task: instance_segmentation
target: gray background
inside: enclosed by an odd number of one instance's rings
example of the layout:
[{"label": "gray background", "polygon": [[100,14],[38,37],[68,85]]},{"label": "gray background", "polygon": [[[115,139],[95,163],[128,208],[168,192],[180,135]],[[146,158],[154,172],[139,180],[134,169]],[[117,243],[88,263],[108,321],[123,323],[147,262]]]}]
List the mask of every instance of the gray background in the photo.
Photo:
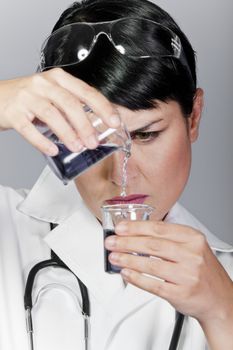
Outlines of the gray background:
[{"label": "gray background", "polygon": [[[201,127],[200,138],[193,148],[193,161],[192,174],[186,190],[181,199],[182,203],[190,210],[216,234],[229,243],[233,243],[233,234],[231,217],[233,205],[233,162],[231,152],[233,145],[232,133],[233,129],[232,106],[233,77],[232,68],[233,51],[232,28],[232,22],[233,4],[232,0],[197,0],[193,1],[181,0],[159,0],[155,2],[168,11],[178,22],[191,41],[198,55],[198,77],[199,85],[205,89],[205,108]],[[40,45],[49,32],[60,14],[72,1],[67,0],[45,1],[23,0],[16,2],[1,0],[0,5],[0,80],[34,73],[37,65]],[[0,183],[17,188],[22,187],[31,187],[45,165],[44,158],[13,131],[1,132],[0,139],[0,154],[1,160]]]}]

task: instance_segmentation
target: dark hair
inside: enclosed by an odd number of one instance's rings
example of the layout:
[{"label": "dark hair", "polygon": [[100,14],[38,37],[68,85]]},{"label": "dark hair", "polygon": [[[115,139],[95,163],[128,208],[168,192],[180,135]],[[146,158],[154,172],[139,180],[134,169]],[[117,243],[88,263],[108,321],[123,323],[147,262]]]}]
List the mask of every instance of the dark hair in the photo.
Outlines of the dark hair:
[{"label": "dark hair", "polygon": [[[130,58],[120,54],[117,51],[104,35],[100,36],[91,54],[83,61],[77,64],[63,68],[75,76],[85,81],[99,90],[113,103],[123,106],[132,110],[148,109],[156,107],[156,100],[167,101],[172,100],[177,101],[180,105],[184,116],[188,116],[191,112],[193,107],[193,101],[196,90],[196,76],[195,55],[191,45],[185,35],[168,13],[156,5],[146,0],[83,0],[80,2],[76,2],[67,9],[63,13],[54,27],[53,31],[65,25],[77,22],[98,22],[115,20],[124,17],[137,17],[149,19],[159,23],[167,27],[177,34],[181,41],[188,65],[189,69],[182,64],[179,59],[173,58],[152,58],[140,59]],[[140,40],[140,36],[136,39]]]}]

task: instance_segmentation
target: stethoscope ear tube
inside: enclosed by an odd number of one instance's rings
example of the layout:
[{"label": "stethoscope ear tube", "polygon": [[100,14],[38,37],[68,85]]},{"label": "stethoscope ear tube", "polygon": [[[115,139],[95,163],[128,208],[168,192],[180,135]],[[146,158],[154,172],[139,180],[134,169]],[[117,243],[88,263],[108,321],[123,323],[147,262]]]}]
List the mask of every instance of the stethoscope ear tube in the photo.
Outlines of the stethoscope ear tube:
[{"label": "stethoscope ear tube", "polygon": [[48,259],[48,260],[43,261],[36,264],[30,271],[27,279],[24,296],[24,306],[26,311],[29,307],[30,311],[32,308],[32,291],[34,283],[35,278],[37,274],[41,269],[52,266],[56,267],[58,266],[57,262],[52,259]]},{"label": "stethoscope ear tube", "polygon": [[[38,272],[42,269],[53,266],[53,267],[57,267],[65,269],[73,273],[59,258],[52,250],[51,254],[52,258],[38,263],[30,271],[27,279],[26,286],[24,296],[24,305],[26,313],[26,326],[28,335],[29,343],[29,349],[32,350],[34,349],[33,336],[33,325],[31,313],[32,307],[33,307],[32,302],[32,291],[35,279]],[[88,291],[86,287],[79,278],[75,275],[78,282],[82,298],[82,314],[84,318],[84,331],[85,349],[88,350],[89,334],[89,329],[90,305]]]},{"label": "stethoscope ear tube", "polygon": [[29,348],[30,350],[34,350],[33,335],[33,326],[32,321],[31,310],[32,309],[28,308],[26,310],[26,325],[28,336],[29,344]]},{"label": "stethoscope ear tube", "polygon": [[[27,278],[24,296],[24,306],[26,314],[26,326],[28,335],[29,343],[29,349],[32,350],[34,349],[33,336],[33,325],[31,311],[33,306],[32,297],[32,293],[34,282],[38,272],[43,269],[49,267],[56,267],[65,269],[73,273],[68,267],[55,253],[56,252],[51,251],[51,259],[45,260],[36,264],[30,271]],[[85,350],[89,349],[88,348],[89,336],[89,331],[90,303],[89,298],[88,291],[86,287],[79,278],[75,275],[76,279],[77,279],[81,294],[82,298],[82,314],[84,318],[84,330]],[[51,223],[49,228],[53,229],[56,225]]]}]

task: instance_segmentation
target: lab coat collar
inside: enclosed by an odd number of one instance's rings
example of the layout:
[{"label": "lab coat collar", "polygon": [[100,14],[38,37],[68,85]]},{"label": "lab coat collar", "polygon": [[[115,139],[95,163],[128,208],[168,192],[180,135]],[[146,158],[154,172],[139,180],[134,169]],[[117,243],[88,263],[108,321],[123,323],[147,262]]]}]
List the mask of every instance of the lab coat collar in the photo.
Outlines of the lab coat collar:
[{"label": "lab coat collar", "polygon": [[233,246],[221,240],[210,232],[201,222],[194,217],[191,213],[178,203],[176,203],[172,208],[168,214],[165,220],[166,222],[175,223],[183,225],[187,225],[192,227],[198,230],[204,234],[210,246],[213,250],[217,252],[221,252],[232,253],[233,251]]},{"label": "lab coat collar", "polygon": [[65,186],[51,171],[49,167],[45,167],[45,168],[35,184],[24,200],[17,207],[19,211],[25,214],[35,218],[43,221],[48,222],[59,224],[61,223],[70,216],[82,206],[82,200],[73,181]]}]

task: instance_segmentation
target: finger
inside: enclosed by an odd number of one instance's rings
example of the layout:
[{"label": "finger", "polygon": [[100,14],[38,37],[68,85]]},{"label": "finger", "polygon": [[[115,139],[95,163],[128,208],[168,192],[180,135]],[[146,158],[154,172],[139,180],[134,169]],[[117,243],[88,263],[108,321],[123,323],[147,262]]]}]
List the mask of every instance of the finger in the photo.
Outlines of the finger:
[{"label": "finger", "polygon": [[190,241],[190,236],[194,235],[195,230],[188,226],[176,224],[167,223],[162,221],[155,221],[151,220],[149,221],[123,221],[115,227],[115,232],[119,235],[146,235],[146,236],[150,235],[155,237],[169,239],[175,241],[184,243]]},{"label": "finger", "polygon": [[153,278],[144,275],[139,272],[133,270],[127,269],[121,269],[121,274],[126,282],[128,282],[140,288],[158,296],[169,301],[170,297],[177,294],[177,291],[178,287],[172,283],[166,282]]},{"label": "finger", "polygon": [[18,118],[18,120],[17,124],[13,126],[15,130],[19,132],[25,139],[41,152],[50,156],[54,156],[58,153],[58,149],[56,145],[41,134],[31,122],[26,118]]},{"label": "finger", "polygon": [[92,125],[83,109],[82,105],[74,96],[64,89],[58,86],[54,86],[53,89],[47,89],[47,96],[50,100],[58,109],[62,111],[66,118],[78,135],[84,145],[89,148],[96,148],[98,144],[98,140],[96,134],[96,130]]},{"label": "finger", "polygon": [[31,105],[32,106],[31,111],[36,117],[39,121],[43,121],[47,125],[50,130],[52,130],[59,139],[62,142],[73,152],[77,152],[83,147],[81,142],[78,140],[78,136],[64,117],[58,109],[51,104],[48,100],[40,99],[36,98]]},{"label": "finger", "polygon": [[50,73],[53,79],[61,86],[65,89],[69,91],[92,109],[94,113],[100,117],[107,125],[114,128],[120,126],[120,121],[119,116],[117,111],[107,98],[95,88],[89,85],[83,81],[75,77],[61,69],[57,68],[51,70]]},{"label": "finger", "polygon": [[166,260],[170,261],[177,262],[185,261],[192,258],[192,253],[183,243],[171,241],[171,240],[149,236],[127,236],[125,237],[113,235],[108,237],[105,241],[105,245],[106,249],[116,252],[127,252],[131,253],[135,252],[141,254],[152,256]]},{"label": "finger", "polygon": [[170,262],[155,258],[151,257],[146,257],[129,254],[110,253],[109,259],[112,264],[123,268],[127,268],[136,271],[153,276],[167,282],[175,284],[183,284],[186,280],[186,276],[183,268],[176,263]]}]

